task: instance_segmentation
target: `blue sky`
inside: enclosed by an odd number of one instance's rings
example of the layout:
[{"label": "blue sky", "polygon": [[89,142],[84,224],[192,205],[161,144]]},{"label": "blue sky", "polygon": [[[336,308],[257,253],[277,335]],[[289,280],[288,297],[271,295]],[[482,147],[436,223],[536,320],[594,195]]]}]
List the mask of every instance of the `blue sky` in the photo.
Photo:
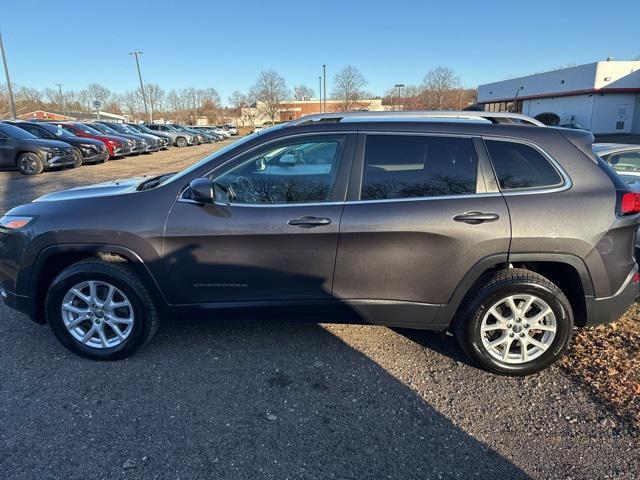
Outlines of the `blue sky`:
[{"label": "blue sky", "polygon": [[429,69],[442,65],[453,67],[466,87],[506,78],[546,70],[572,63],[587,63],[611,56],[619,60],[640,57],[639,24],[640,4],[638,0],[600,2],[582,1],[419,1],[286,1],[278,0],[256,1],[139,0],[135,1],[3,0],[1,8],[0,23],[14,84],[45,88],[61,82],[69,89],[80,89],[91,83],[101,83],[116,93],[137,88],[135,64],[128,52],[142,49],[141,64],[145,81],[157,83],[164,88],[215,87],[225,102],[234,89],[246,90],[262,69],[275,69],[286,79],[289,87],[303,83],[316,90],[322,64],[327,63],[329,93],[335,72],[349,63],[359,69],[369,81],[368,90],[378,95],[397,83],[418,84]]}]

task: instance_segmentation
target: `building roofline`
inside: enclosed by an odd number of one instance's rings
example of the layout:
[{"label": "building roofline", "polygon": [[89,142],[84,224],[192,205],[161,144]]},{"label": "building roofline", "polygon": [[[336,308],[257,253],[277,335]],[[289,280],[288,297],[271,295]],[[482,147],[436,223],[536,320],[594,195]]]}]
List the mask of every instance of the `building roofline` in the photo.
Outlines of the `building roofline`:
[{"label": "building roofline", "polygon": [[606,87],[598,89],[585,89],[560,92],[538,94],[526,95],[521,95],[516,98],[512,97],[492,98],[477,103],[485,104],[492,103],[507,102],[526,100],[539,99],[544,98],[563,97],[592,94],[611,93],[640,93],[640,88],[625,88]]}]

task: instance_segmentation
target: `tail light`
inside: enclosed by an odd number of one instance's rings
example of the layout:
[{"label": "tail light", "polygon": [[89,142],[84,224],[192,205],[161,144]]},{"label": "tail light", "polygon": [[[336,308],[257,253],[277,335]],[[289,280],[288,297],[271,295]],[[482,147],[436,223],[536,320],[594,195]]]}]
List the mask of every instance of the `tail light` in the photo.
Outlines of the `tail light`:
[{"label": "tail light", "polygon": [[624,192],[620,198],[619,207],[619,211],[621,215],[629,215],[633,214],[640,213],[640,192]]}]

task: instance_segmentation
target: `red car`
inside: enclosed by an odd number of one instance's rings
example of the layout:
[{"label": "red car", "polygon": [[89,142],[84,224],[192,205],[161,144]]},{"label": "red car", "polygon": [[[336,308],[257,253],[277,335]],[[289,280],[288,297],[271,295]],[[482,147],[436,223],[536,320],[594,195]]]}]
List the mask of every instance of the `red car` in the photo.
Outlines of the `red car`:
[{"label": "red car", "polygon": [[62,128],[78,136],[100,140],[105,143],[109,152],[109,157],[112,158],[120,157],[131,153],[133,147],[132,142],[122,137],[104,134],[96,130],[85,124],[72,122],[49,122]]}]

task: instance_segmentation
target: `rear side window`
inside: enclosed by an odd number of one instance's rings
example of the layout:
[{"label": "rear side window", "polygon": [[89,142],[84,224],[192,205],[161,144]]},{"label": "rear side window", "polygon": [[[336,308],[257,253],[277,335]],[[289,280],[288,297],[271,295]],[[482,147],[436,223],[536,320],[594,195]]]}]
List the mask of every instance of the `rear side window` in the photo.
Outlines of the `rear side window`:
[{"label": "rear side window", "polygon": [[400,135],[368,135],[366,141],[361,199],[366,200],[393,199],[465,194],[475,193],[477,180],[477,159],[472,140],[466,138]]},{"label": "rear side window", "polygon": [[509,190],[531,188],[552,187],[562,184],[562,178],[554,166],[536,149],[528,145],[516,142],[485,140],[488,151],[502,190]]}]

